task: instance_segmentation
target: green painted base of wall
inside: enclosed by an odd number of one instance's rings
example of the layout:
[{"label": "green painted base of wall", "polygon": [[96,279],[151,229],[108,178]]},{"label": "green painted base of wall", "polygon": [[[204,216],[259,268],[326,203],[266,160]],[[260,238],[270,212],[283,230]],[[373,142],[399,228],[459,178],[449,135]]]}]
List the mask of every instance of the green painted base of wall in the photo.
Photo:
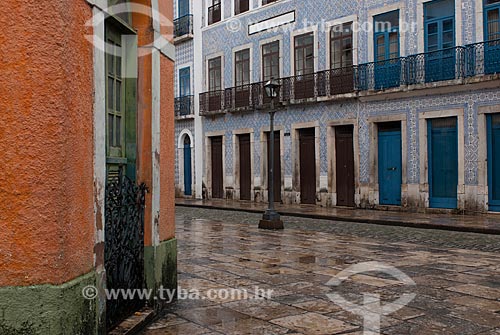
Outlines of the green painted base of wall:
[{"label": "green painted base of wall", "polygon": [[[149,246],[145,247],[144,256],[145,254],[145,275],[146,287],[157,292],[160,288],[173,290],[177,288],[177,241],[175,238],[170,240],[162,242],[157,247]],[[151,306],[153,306],[157,309],[161,309],[165,303],[158,300],[150,301]]]},{"label": "green painted base of wall", "polygon": [[97,334],[97,300],[85,300],[82,295],[83,288],[90,285],[96,286],[96,276],[93,272],[59,286],[44,285],[25,287],[8,287],[0,288],[0,335],[28,335],[91,334]]}]

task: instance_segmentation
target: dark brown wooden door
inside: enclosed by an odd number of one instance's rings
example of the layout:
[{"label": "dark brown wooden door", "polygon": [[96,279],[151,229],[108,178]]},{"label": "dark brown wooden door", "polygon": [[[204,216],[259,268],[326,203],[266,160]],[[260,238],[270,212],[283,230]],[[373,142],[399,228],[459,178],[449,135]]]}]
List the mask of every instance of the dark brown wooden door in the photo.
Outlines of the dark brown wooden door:
[{"label": "dark brown wooden door", "polygon": [[239,135],[239,151],[240,181],[240,200],[251,200],[251,165],[250,142],[250,137],[249,133],[244,135]]},{"label": "dark brown wooden door", "polygon": [[316,204],[316,175],[315,152],[315,129],[313,128],[306,129],[300,130],[299,143],[300,141],[300,178],[301,204]]},{"label": "dark brown wooden door", "polygon": [[223,160],[222,141],[222,137],[213,137],[211,140],[211,159],[212,181],[212,198],[223,198],[224,193],[223,184]]},{"label": "dark brown wooden door", "polygon": [[[275,202],[281,202],[281,158],[280,154],[281,150],[280,139],[280,132],[276,131],[274,135],[274,192],[274,196]],[[270,151],[270,133],[266,133],[267,137],[267,149],[268,167],[269,165],[271,152]],[[270,185],[270,177],[268,172],[268,185]]]},{"label": "dark brown wooden door", "polygon": [[343,126],[335,128],[336,152],[336,177],[337,199],[337,205],[342,206],[355,207],[354,196],[355,192],[354,173],[354,163],[353,140],[353,126]]}]

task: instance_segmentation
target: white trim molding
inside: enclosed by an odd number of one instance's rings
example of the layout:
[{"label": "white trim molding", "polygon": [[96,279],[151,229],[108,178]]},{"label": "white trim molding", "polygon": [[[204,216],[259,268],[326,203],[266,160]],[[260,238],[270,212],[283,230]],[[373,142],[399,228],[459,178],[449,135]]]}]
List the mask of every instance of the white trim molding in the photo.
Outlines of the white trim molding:
[{"label": "white trim molding", "polygon": [[[417,7],[417,24],[418,30],[417,34],[418,46],[418,53],[425,53],[425,21],[424,8],[425,4],[439,0],[418,0]],[[462,27],[464,23],[462,21],[462,0],[455,0],[455,11],[454,15],[455,29],[455,45],[459,46],[463,44],[462,33]],[[483,0],[477,0],[476,2],[482,3]]]},{"label": "white trim molding", "polygon": [[[332,27],[350,22],[352,22],[354,27],[358,23],[358,19],[359,20],[357,15],[351,15],[346,17],[341,18],[331,21],[325,23],[325,42],[326,46],[325,63],[326,69],[331,69],[331,29]],[[353,65],[359,65],[358,45],[359,33],[353,30],[352,35],[353,40],[352,43],[353,61]]]},{"label": "white trim molding", "polygon": [[294,76],[295,74],[295,38],[299,36],[304,34],[313,33],[313,37],[314,67],[314,72],[318,72],[318,66],[319,61],[318,56],[319,51],[318,48],[318,25],[314,25],[306,28],[293,31],[290,35],[290,59],[291,75]]},{"label": "white trim molding", "polygon": [[420,208],[429,208],[430,206],[429,170],[428,161],[428,143],[427,122],[431,119],[453,117],[457,117],[458,149],[458,174],[457,197],[457,209],[464,209],[465,181],[465,147],[464,108],[458,108],[454,109],[446,110],[428,111],[419,113],[419,137],[420,159]]},{"label": "white trim molding", "polygon": [[259,64],[260,73],[254,75],[254,80],[258,77],[257,81],[263,81],[263,55],[262,50],[263,46],[277,41],[279,42],[279,72],[280,78],[283,78],[283,35],[277,35],[270,38],[262,40],[259,41],[259,51],[258,49],[259,55]]},{"label": "white trim molding", "polygon": [[204,61],[205,65],[205,70],[204,87],[205,85],[204,92],[209,91],[209,61],[219,57],[221,58],[221,89],[225,89],[224,77],[225,79],[225,63],[224,52],[219,52],[217,53],[211,54],[206,56]]},{"label": "white trim molding", "polygon": [[[368,22],[372,24],[374,23],[374,17],[378,15],[387,13],[399,10],[399,22],[400,28],[406,26],[405,17],[406,5],[403,1],[395,4],[380,7],[368,11]],[[371,32],[369,35],[368,40],[368,62],[374,62],[374,28]],[[399,31],[400,49],[400,57],[406,56],[406,33],[403,29]]]},{"label": "white trim molding", "polygon": [[233,48],[232,51],[232,64],[231,68],[232,74],[231,79],[232,77],[232,83],[230,83],[230,87],[236,86],[236,53],[237,53],[244,50],[249,50],[249,80],[251,84],[253,81],[253,58],[253,43],[249,43],[247,44],[238,46]]}]

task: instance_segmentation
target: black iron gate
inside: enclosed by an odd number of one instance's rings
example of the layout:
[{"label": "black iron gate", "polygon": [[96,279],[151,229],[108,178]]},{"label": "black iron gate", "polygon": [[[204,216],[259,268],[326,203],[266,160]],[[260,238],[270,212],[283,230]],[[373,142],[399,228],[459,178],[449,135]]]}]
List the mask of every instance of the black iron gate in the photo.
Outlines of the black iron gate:
[{"label": "black iron gate", "polygon": [[[129,299],[122,294],[128,290],[144,288],[144,213],[146,188],[145,184],[138,185],[126,176],[119,176],[109,181],[106,188],[105,233],[105,262],[108,296],[106,310],[106,319],[108,330],[143,306],[145,301],[137,298]],[[119,296],[110,298],[111,293],[116,294],[120,292]]]}]

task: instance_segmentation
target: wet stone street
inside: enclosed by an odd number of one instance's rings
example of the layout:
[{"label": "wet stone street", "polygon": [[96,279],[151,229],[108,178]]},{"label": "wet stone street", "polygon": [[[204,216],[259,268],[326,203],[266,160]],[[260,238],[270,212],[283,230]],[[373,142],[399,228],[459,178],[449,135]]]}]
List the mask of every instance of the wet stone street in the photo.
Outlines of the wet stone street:
[{"label": "wet stone street", "polygon": [[[396,301],[391,307],[394,311],[381,318],[380,333],[394,335],[412,334],[417,335],[466,335],[471,334],[500,335],[500,236],[418,229],[284,217],[285,231],[262,231],[257,228],[260,215],[237,212],[177,207],[177,223],[179,282],[180,292],[198,292],[188,300],[181,296],[167,311],[144,330],[144,335],[175,334],[204,335],[213,334],[357,334],[377,334],[376,323],[362,324],[377,308],[377,298],[382,307]],[[415,294],[410,302],[397,299]],[[346,301],[358,307],[347,311]],[[406,275],[416,284],[410,285]]]}]

